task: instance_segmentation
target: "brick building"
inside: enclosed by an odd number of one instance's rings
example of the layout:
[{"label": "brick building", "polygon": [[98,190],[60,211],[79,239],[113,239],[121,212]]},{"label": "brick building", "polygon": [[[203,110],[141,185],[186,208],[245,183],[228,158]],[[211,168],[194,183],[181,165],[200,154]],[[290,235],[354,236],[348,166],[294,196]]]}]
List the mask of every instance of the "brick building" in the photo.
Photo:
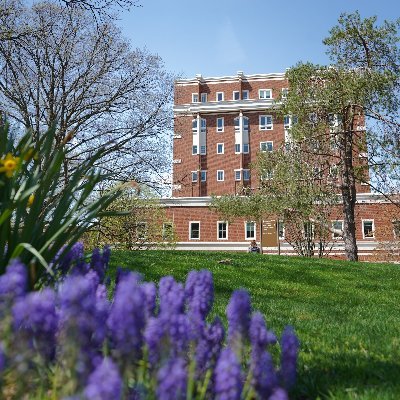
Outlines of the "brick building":
[{"label": "brick building", "polygon": [[[284,238],[284,229],[275,220],[261,221],[237,220],[231,223],[219,220],[218,215],[208,209],[211,200],[210,195],[237,194],[239,188],[256,186],[259,179],[255,172],[250,173],[250,164],[256,160],[257,153],[261,151],[271,151],[290,140],[288,129],[292,121],[290,117],[278,118],[273,111],[274,101],[288,90],[288,83],[283,73],[248,75],[238,72],[236,76],[205,78],[198,74],[194,79],[178,80],[175,85],[173,160],[173,183],[172,198],[161,200],[167,208],[167,215],[176,233],[178,249],[246,250],[250,240],[254,239],[261,243],[265,251],[276,252],[279,246],[283,253],[293,251]],[[357,184],[357,236],[360,256],[368,256],[377,246],[379,241],[393,239],[393,227],[398,235],[397,224],[394,220],[395,210],[383,197],[370,193],[368,185]],[[334,253],[343,254],[343,245],[339,238],[335,238]],[[336,213],[337,219],[331,220],[339,230],[342,222],[339,208]],[[360,130],[365,129],[360,121]]]}]

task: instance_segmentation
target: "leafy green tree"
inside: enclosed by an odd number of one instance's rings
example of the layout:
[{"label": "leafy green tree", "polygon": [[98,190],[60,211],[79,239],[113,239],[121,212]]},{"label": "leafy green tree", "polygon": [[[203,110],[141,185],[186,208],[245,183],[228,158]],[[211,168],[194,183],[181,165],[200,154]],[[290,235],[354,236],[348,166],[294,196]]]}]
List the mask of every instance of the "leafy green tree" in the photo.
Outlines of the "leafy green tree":
[{"label": "leafy green tree", "polygon": [[[339,24],[330,30],[330,36],[323,41],[328,47],[327,51],[333,64],[327,66],[315,65],[308,63],[300,63],[288,71],[287,76],[290,88],[288,96],[283,102],[282,113],[296,115],[298,123],[292,126],[291,132],[294,142],[306,140],[315,142],[315,154],[319,156],[324,155],[336,169],[338,180],[338,190],[341,196],[344,225],[343,237],[347,259],[358,260],[356,238],[355,213],[356,193],[356,182],[362,182],[371,184],[368,176],[369,168],[382,169],[382,154],[386,154],[386,164],[383,168],[398,168],[399,156],[389,152],[394,149],[396,141],[393,135],[399,135],[398,124],[396,120],[399,107],[399,76],[400,54],[398,46],[399,38],[397,34],[399,22],[385,22],[380,26],[376,26],[376,17],[362,19],[358,12],[352,14],[342,14],[339,19]],[[386,135],[382,135],[377,126],[387,126]],[[365,119],[371,129],[365,130]],[[366,153],[370,155],[367,161]]]}]

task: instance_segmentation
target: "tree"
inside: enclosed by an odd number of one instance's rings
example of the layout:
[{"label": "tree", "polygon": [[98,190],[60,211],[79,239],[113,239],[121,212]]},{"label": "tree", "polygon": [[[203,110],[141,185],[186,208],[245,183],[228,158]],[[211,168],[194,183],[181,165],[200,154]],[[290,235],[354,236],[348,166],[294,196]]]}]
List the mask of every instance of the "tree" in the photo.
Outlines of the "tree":
[{"label": "tree", "polygon": [[[5,111],[11,121],[31,130],[36,142],[40,139],[41,133],[57,120],[56,145],[66,144],[68,152],[64,165],[64,179],[68,179],[69,172],[100,147],[107,148],[97,165],[112,175],[112,180],[133,180],[155,185],[161,181],[163,172],[169,169],[168,151],[159,151],[170,147],[168,132],[172,122],[170,103],[172,99],[174,77],[164,70],[162,60],[157,56],[140,49],[133,50],[112,21],[98,22],[90,11],[75,7],[63,7],[51,2],[38,3],[29,8],[17,0],[10,0],[10,8],[19,9],[19,13],[10,13],[1,21],[13,26],[16,36],[13,41],[0,42],[0,108]],[[25,31],[29,26],[29,34],[18,36],[19,32]]]},{"label": "tree", "polygon": [[[338,171],[338,190],[341,195],[344,224],[343,229],[343,237],[347,259],[354,261],[358,259],[357,251],[355,219],[356,183],[361,182],[369,183],[368,174],[368,165],[374,169],[396,169],[399,165],[399,154],[390,153],[386,151],[395,149],[394,143],[398,143],[399,131],[396,119],[399,108],[399,74],[400,56],[397,32],[399,21],[392,23],[385,21],[381,27],[375,26],[376,16],[362,20],[357,12],[353,14],[344,14],[339,17],[339,25],[330,30],[330,36],[323,41],[328,47],[328,53],[333,64],[328,66],[315,65],[308,63],[300,63],[287,72],[290,90],[282,108],[282,113],[297,115],[298,123],[292,127],[291,132],[294,140],[311,140],[316,143],[316,154],[325,156]],[[365,132],[365,119],[376,121],[377,125],[388,127],[392,135],[381,135],[372,123]],[[384,167],[382,153],[386,155]],[[367,151],[369,153],[368,164],[366,158]]]}]

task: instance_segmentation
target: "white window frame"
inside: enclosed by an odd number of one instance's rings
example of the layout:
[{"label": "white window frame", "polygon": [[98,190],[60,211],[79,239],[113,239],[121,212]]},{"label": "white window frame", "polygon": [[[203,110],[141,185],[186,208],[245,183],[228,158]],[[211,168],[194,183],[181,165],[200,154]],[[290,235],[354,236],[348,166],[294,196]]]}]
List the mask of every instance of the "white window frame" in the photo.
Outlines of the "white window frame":
[{"label": "white window frame", "polygon": [[[234,151],[235,149],[235,154],[240,154],[241,152],[241,147],[240,143],[235,143],[235,147]],[[237,150],[237,146],[239,146],[239,150]]]},{"label": "white window frame", "polygon": [[[257,231],[256,226],[256,222],[254,221],[245,221],[244,224],[245,236],[245,240],[256,240],[256,233]],[[254,228],[254,236],[250,237],[247,236],[247,225],[248,223],[252,223]]]},{"label": "white window frame", "polygon": [[[221,182],[224,181],[224,170],[217,170],[217,181]],[[219,179],[219,173],[222,173],[222,179]]]},{"label": "white window frame", "polygon": [[249,154],[249,152],[250,148],[249,143],[244,143],[242,144],[243,154]]},{"label": "white window frame", "polygon": [[282,99],[286,99],[287,98],[288,90],[290,89],[286,88],[282,88],[281,91],[281,97]]},{"label": "white window frame", "polygon": [[[217,117],[216,122],[216,131],[220,133],[223,132],[224,132],[224,117]],[[221,121],[222,119],[222,127],[219,127],[219,125],[218,121]]]},{"label": "white window frame", "polygon": [[[249,100],[249,90],[242,90],[242,100]],[[243,94],[246,93],[246,95]]]},{"label": "white window frame", "polygon": [[[200,221],[189,221],[189,240],[200,240],[201,230],[201,225]],[[199,227],[198,232],[198,238],[196,238],[192,237],[192,224],[198,224]]]},{"label": "white window frame", "polygon": [[[232,99],[236,101],[240,100],[240,91],[233,91],[232,98]],[[238,98],[236,100],[235,96],[236,92],[238,94]]]},{"label": "white window frame", "polygon": [[[224,143],[217,143],[217,154],[224,154]],[[219,152],[219,146],[223,147],[222,148],[222,150],[223,151]]]},{"label": "white window frame", "polygon": [[[224,101],[224,92],[216,92],[216,101]],[[221,100],[218,99],[219,95],[221,95]]]},{"label": "white window frame", "polygon": [[[340,222],[341,224],[341,230],[343,231],[344,220],[334,220],[330,221],[332,222],[332,229],[337,229],[334,227],[334,223],[336,222]],[[333,231],[332,235],[332,239],[343,239],[343,235],[335,234]],[[338,236],[335,236],[336,235]]]},{"label": "white window frame", "polygon": [[[249,181],[250,179],[250,169],[242,169],[243,181]],[[246,179],[246,174],[248,174],[248,175]]]},{"label": "white window frame", "polygon": [[202,155],[206,155],[206,145],[200,145],[200,154]]},{"label": "white window frame", "polygon": [[[217,221],[217,240],[228,240],[228,222],[226,221]],[[225,230],[226,232],[226,237],[224,238],[219,237],[220,230],[219,227],[220,224],[225,224],[226,228]]]},{"label": "white window frame", "polygon": [[[200,173],[200,178],[201,182],[206,182],[207,180],[207,171],[205,170],[201,170]],[[203,178],[204,176],[204,180]]]},{"label": "white window frame", "polygon": [[198,171],[191,171],[192,181],[192,183],[198,182]]},{"label": "white window frame", "polygon": [[[273,116],[271,115],[260,115],[259,118],[259,130],[273,130]],[[262,124],[262,118],[265,118],[265,124]],[[268,121],[268,117],[269,118],[271,119],[271,123],[269,125]]]},{"label": "white window frame", "polygon": [[[363,239],[375,239],[375,226],[374,219],[362,219],[362,229]],[[365,236],[364,227],[364,223],[366,222],[372,222],[372,236]]]},{"label": "white window frame", "polygon": [[206,103],[207,101],[207,93],[201,93],[200,96],[200,102],[202,103]]},{"label": "white window frame", "polygon": [[[273,98],[272,95],[272,89],[259,89],[258,93],[259,95],[259,99],[268,100],[272,99]],[[266,92],[265,93],[269,92],[269,97],[262,97],[262,93]]]},{"label": "white window frame", "polygon": [[198,103],[199,97],[198,93],[192,93],[192,103]]},{"label": "white window frame", "polygon": [[[192,155],[197,155],[199,154],[199,150],[197,145],[192,145]],[[196,152],[195,150],[196,147]]]},{"label": "white window frame", "polygon": [[[260,142],[260,151],[263,152],[272,152],[273,150],[273,141],[262,141],[264,142]],[[268,147],[268,143],[272,144],[271,145],[271,150],[268,149],[264,150],[263,151],[263,146],[261,145],[266,144],[266,147]]]},{"label": "white window frame", "polygon": [[[235,169],[234,172],[235,181],[241,181],[242,179],[242,170],[238,169]],[[237,179],[237,173],[239,173],[239,179]]]}]

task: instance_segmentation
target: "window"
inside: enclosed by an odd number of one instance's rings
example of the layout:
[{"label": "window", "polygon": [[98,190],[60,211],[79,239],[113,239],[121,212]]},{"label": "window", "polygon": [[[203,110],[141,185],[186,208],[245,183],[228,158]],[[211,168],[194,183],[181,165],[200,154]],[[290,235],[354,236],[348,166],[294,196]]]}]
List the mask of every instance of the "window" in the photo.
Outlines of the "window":
[{"label": "window", "polygon": [[282,88],[281,93],[281,95],[282,99],[286,99],[288,94],[288,88]]},{"label": "window", "polygon": [[242,93],[242,100],[248,100],[249,98],[249,90],[243,90]]},{"label": "window", "polygon": [[218,221],[217,224],[218,236],[216,237],[220,240],[228,239],[228,226],[227,222],[223,221]]},{"label": "window", "polygon": [[250,170],[248,169],[243,169],[243,180],[247,181],[250,180]]},{"label": "window", "polygon": [[284,127],[285,129],[289,129],[291,124],[290,123],[290,117],[289,115],[285,115],[284,118]]},{"label": "window", "polygon": [[259,118],[259,130],[271,130],[273,129],[273,125],[272,116],[270,115],[260,115]]},{"label": "window", "polygon": [[193,133],[197,133],[197,119],[193,119],[192,122],[192,129]]},{"label": "window", "polygon": [[273,142],[271,141],[267,141],[269,142],[260,142],[260,149],[262,152],[266,152],[269,151],[269,152],[273,151]]},{"label": "window", "polygon": [[224,143],[217,143],[217,154],[224,154]]},{"label": "window", "polygon": [[265,181],[268,180],[273,179],[273,170],[267,169],[265,169],[261,171],[260,175],[260,179],[261,181]]},{"label": "window", "polygon": [[240,144],[235,144],[235,154],[239,154],[240,152],[240,148],[241,148]]},{"label": "window", "polygon": [[207,171],[201,171],[201,181],[204,182],[206,181],[207,175]]},{"label": "window", "polygon": [[278,221],[277,225],[278,230],[278,234],[279,240],[284,240],[285,236],[285,229],[283,221]]},{"label": "window", "polygon": [[193,171],[191,172],[192,176],[192,182],[197,182],[198,180],[198,173],[197,171]]},{"label": "window", "polygon": [[374,232],[375,231],[374,226],[374,220],[364,220],[362,221],[363,231],[363,238],[373,238],[375,237]]},{"label": "window", "polygon": [[244,143],[243,146],[243,153],[247,154],[248,152],[249,154],[249,145],[248,143]]},{"label": "window", "polygon": [[247,117],[243,117],[243,130],[248,130],[249,128],[249,118]]},{"label": "window", "polygon": [[270,89],[260,89],[259,92],[259,99],[271,99],[272,97],[272,90]]},{"label": "window", "polygon": [[240,100],[240,92],[238,91],[233,91],[233,100]]},{"label": "window", "polygon": [[136,236],[138,240],[143,240],[147,238],[147,223],[145,222],[138,222],[136,225]]},{"label": "window", "polygon": [[224,92],[217,92],[216,95],[216,101],[224,101]]},{"label": "window", "polygon": [[235,132],[238,132],[240,129],[240,118],[238,117],[234,119],[234,122]]},{"label": "window", "polygon": [[[337,220],[336,221],[332,221],[332,227],[334,230],[343,231],[343,221]],[[332,237],[334,238],[332,239],[337,239],[342,238],[342,231],[341,233],[337,232],[333,232]]]},{"label": "window", "polygon": [[197,103],[199,98],[197,93],[192,93],[192,103]]},{"label": "window", "polygon": [[247,240],[254,239],[256,238],[255,233],[255,222],[250,221],[246,221],[248,222],[245,222],[245,239]]},{"label": "window", "polygon": [[392,222],[393,226],[393,230],[394,236],[396,239],[400,239],[400,220],[393,220]]},{"label": "window", "polygon": [[218,118],[217,119],[217,132],[224,132],[224,118],[222,117]]},{"label": "window", "polygon": [[207,102],[207,93],[201,93],[201,102],[203,103]]},{"label": "window", "polygon": [[205,145],[201,145],[200,148],[200,153],[201,155],[205,155],[206,153],[206,147]]},{"label": "window", "polygon": [[313,223],[309,222],[305,223],[304,224],[304,238],[308,240],[313,240],[314,238],[314,227]]},{"label": "window", "polygon": [[198,147],[197,145],[193,145],[192,148],[192,155],[197,155],[198,153]]},{"label": "window", "polygon": [[217,170],[217,181],[224,181],[224,170]]},{"label": "window", "polygon": [[164,241],[169,241],[173,240],[174,236],[174,232],[173,223],[169,222],[165,223],[163,223],[163,226],[162,237]]},{"label": "window", "polygon": [[189,222],[189,236],[190,240],[199,240],[200,238],[200,222],[191,222],[193,221]]},{"label": "window", "polygon": [[206,119],[201,119],[201,132],[204,133],[206,132]]},{"label": "window", "polygon": [[236,170],[234,171],[235,173],[235,181],[241,181],[241,170]]}]

